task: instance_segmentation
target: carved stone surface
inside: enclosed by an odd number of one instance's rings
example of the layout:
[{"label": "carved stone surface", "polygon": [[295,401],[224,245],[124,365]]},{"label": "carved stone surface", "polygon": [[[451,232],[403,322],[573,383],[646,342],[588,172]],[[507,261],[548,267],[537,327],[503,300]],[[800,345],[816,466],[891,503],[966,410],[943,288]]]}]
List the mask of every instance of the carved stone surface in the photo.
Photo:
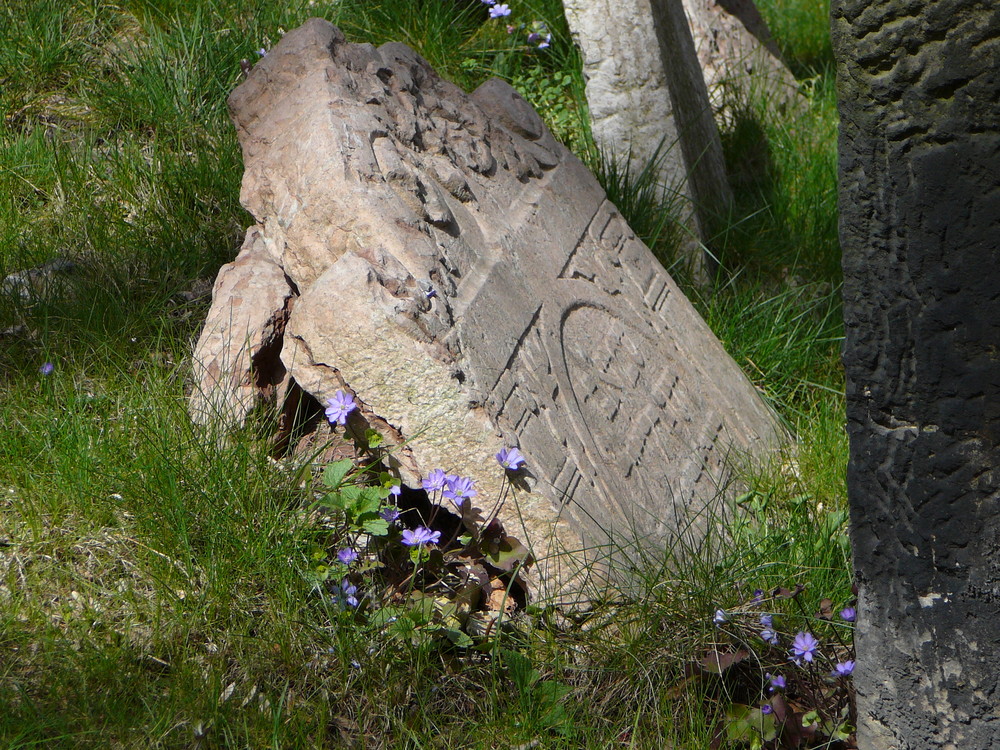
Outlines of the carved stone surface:
[{"label": "carved stone surface", "polygon": [[850,452],[848,488],[859,603],[855,681],[859,719],[859,748],[992,748],[1000,735],[998,648],[1000,644],[1000,240],[1000,16],[1000,6],[968,0],[899,3],[894,0],[834,0],[833,41],[838,64],[841,238],[844,251],[845,354]]},{"label": "carved stone surface", "polygon": [[[224,269],[195,358],[205,376],[195,415],[221,413],[237,419],[250,408],[240,384],[256,382],[238,353],[247,343],[273,355],[271,327],[282,320],[280,365],[258,354],[254,364],[267,373],[282,373],[281,392],[302,389],[323,404],[338,388],[350,388],[361,405],[359,419],[383,431],[402,479],[415,488],[430,469],[440,468],[477,479],[483,506],[500,492],[502,473],[492,457],[503,445],[521,447],[530,472],[499,513],[505,526],[533,546],[544,582],[563,588],[588,556],[555,554],[634,535],[659,542],[684,529],[707,504],[718,506],[717,489],[727,480],[726,459],[774,447],[781,431],[754,389],[645,246],[636,238],[587,169],[552,137],[536,113],[509,85],[493,79],[469,95],[439,78],[423,59],[402,44],[348,45],[335,27],[315,18],[285,36],[229,98],[246,163],[241,200],[259,222],[236,262],[274,276],[272,291],[250,300]],[[221,353],[244,369],[213,374]]]}]

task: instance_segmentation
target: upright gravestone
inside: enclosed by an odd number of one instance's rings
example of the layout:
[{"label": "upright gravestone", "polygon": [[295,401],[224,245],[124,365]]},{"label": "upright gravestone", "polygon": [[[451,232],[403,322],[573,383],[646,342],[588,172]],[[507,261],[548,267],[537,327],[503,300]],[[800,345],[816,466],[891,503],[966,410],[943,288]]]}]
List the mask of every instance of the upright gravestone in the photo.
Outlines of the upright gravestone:
[{"label": "upright gravestone", "polygon": [[598,146],[620,158],[630,155],[633,166],[640,169],[654,157],[660,157],[660,182],[681,198],[685,214],[681,217],[688,227],[688,242],[683,249],[697,272],[705,268],[705,258],[699,243],[708,241],[732,201],[720,140],[701,69],[681,0],[565,0],[564,8],[571,31],[582,52],[588,104],[593,134]]},{"label": "upright gravestone", "polygon": [[994,748],[1000,735],[1000,616],[1000,206],[1000,5],[964,0],[909,4],[885,0],[834,0],[832,11],[840,112],[840,207],[845,279],[846,368],[850,449],[848,484],[859,606],[856,681],[860,748]]},{"label": "upright gravestone", "polygon": [[803,101],[795,78],[781,59],[780,53],[763,18],[752,0],[682,0],[689,23],[698,59],[700,63],[711,102],[718,119],[730,117],[732,101],[748,100],[754,97],[764,97],[772,104],[790,110],[798,108]]},{"label": "upright gravestone", "polygon": [[315,18],[284,37],[233,93],[229,103],[246,161],[241,200],[257,220],[236,262],[222,269],[195,359],[198,382],[191,412],[202,423],[216,416],[239,422],[261,395],[303,392],[323,404],[340,388],[355,393],[363,420],[383,433],[403,482],[416,488],[433,468],[475,477],[485,504],[500,493],[502,474],[491,458],[503,446],[518,446],[527,459],[528,476],[499,514],[509,531],[527,540],[536,552],[543,581],[564,589],[588,556],[556,555],[634,536],[659,543],[698,523],[707,506],[718,511],[730,460],[769,450],[781,437],[773,415],[648,249],[636,238],[587,169],[552,137],[536,113],[508,84],[492,79],[469,96],[441,78],[406,45],[350,45],[331,24]]},{"label": "upright gravestone", "polygon": [[[660,181],[686,199],[691,240],[708,242],[719,213],[726,214],[731,198],[714,112],[722,123],[732,112],[724,106],[735,99],[761,95],[792,110],[801,100],[794,77],[781,60],[766,24],[750,0],[564,0],[565,13],[572,32],[583,53],[588,103],[594,137],[600,147],[621,157],[631,151],[633,165],[641,169],[661,148]],[[693,247],[686,248],[689,255],[699,252]]]}]

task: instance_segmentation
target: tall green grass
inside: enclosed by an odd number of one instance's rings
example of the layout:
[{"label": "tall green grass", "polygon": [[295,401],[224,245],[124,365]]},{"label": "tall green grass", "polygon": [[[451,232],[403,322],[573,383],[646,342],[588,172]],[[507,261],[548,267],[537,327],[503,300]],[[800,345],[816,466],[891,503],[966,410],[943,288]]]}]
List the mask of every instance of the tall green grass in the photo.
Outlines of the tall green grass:
[{"label": "tall green grass", "polygon": [[[707,747],[725,692],[719,681],[691,677],[689,665],[717,635],[710,622],[713,609],[737,606],[748,589],[803,581],[806,606],[849,597],[842,468],[846,460],[839,365],[832,94],[820,27],[809,3],[761,4],[810,97],[804,113],[793,119],[745,101],[723,139],[738,201],[720,243],[723,270],[715,286],[690,293],[727,348],[780,412],[795,437],[795,450],[750,477],[740,521],[713,529],[715,543],[696,556],[671,549],[634,567],[634,593],[575,617],[544,608],[481,654],[392,641],[377,628],[355,626],[312,588],[309,576],[326,541],[323,525],[307,512],[303,489],[269,455],[273,425],[264,414],[223,444],[206,443],[186,415],[187,358],[208,301],[188,292],[234,256],[250,218],[238,204],[241,158],[224,106],[246,60],[313,14],[334,20],[354,41],[404,40],[467,89],[496,74],[514,82],[563,140],[591,159],[579,60],[557,2],[511,3],[517,21],[545,20],[554,35],[550,51],[526,53],[477,0],[251,3],[244,0],[19,0],[0,9],[0,276],[62,258],[75,262],[59,291],[0,295],[0,743],[6,747],[486,747],[530,745],[545,747]],[[663,258],[670,257],[674,207],[640,178],[606,164],[601,176],[622,211]],[[783,28],[773,15],[793,15],[800,19]],[[51,376],[37,373],[43,362],[55,363]]]}]

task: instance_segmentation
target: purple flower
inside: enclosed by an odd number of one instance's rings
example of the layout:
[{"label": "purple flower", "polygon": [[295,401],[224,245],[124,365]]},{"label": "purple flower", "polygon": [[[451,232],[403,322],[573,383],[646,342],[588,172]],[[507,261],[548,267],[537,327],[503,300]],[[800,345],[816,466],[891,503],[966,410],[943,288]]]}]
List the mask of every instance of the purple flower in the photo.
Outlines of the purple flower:
[{"label": "purple flower", "polygon": [[441,469],[434,469],[428,473],[427,477],[422,482],[423,489],[428,492],[435,492],[444,489],[448,475]]},{"label": "purple flower", "polygon": [[344,578],[341,583],[338,590],[334,594],[334,600],[342,607],[356,607],[360,604],[357,595],[357,586],[351,584],[348,578]]},{"label": "purple flower", "polygon": [[491,6],[495,4],[496,0],[480,0],[483,4]]},{"label": "purple flower", "polygon": [[332,398],[328,399],[328,403],[325,413],[327,418],[331,424],[336,424],[345,425],[349,413],[357,408],[356,404],[353,397],[341,390],[337,390]]},{"label": "purple flower", "polygon": [[847,607],[841,611],[840,616],[844,621],[849,622],[855,622],[856,618],[856,609],[853,607]]},{"label": "purple flower", "polygon": [[507,4],[492,4],[489,11],[490,18],[494,19],[511,15],[511,10]]},{"label": "purple flower", "polygon": [[772,693],[778,690],[782,690],[786,688],[786,678],[780,675],[775,675],[770,677],[770,685],[769,689]]},{"label": "purple flower", "polygon": [[456,506],[462,505],[465,500],[474,497],[478,494],[474,488],[475,480],[468,477],[453,476],[449,476],[443,493],[444,497],[452,500]]},{"label": "purple flower", "polygon": [[508,448],[504,447],[494,456],[503,468],[515,471],[519,470],[525,462],[525,458],[517,448]]},{"label": "purple flower", "polygon": [[397,498],[401,495],[401,486],[397,484],[392,486],[391,486],[389,490],[389,494]]},{"label": "purple flower", "polygon": [[267,53],[266,49],[262,47],[255,51],[260,57],[264,57]]},{"label": "purple flower", "polygon": [[767,715],[772,714],[774,709],[770,704],[765,704],[761,706],[761,710],[762,714]]},{"label": "purple flower", "polygon": [[764,628],[771,628],[773,625],[773,615],[768,613],[762,613],[759,617],[760,624]]},{"label": "purple flower", "polygon": [[545,49],[550,46],[551,38],[551,34],[546,34],[544,41],[540,42],[537,46],[538,49]]},{"label": "purple flower", "polygon": [[716,626],[720,626],[724,623],[729,620],[727,613],[722,609],[717,609],[714,614],[713,618],[713,622]]},{"label": "purple flower", "polygon": [[792,648],[793,660],[797,663],[802,659],[808,662],[812,662],[819,646],[819,642],[812,634],[802,631],[797,634],[792,643]]},{"label": "purple flower", "polygon": [[764,593],[762,589],[757,589],[753,591],[752,605],[758,605],[762,603],[764,598]]},{"label": "purple flower", "polygon": [[400,515],[399,509],[391,506],[384,509],[380,512],[381,518],[390,524],[396,523]]},{"label": "purple flower", "polygon": [[779,638],[776,632],[771,628],[763,628],[760,633],[760,637],[766,642],[773,645],[778,645],[779,641]]},{"label": "purple flower", "polygon": [[846,660],[835,665],[833,672],[834,676],[845,677],[850,676],[853,672],[855,664],[855,660]]},{"label": "purple flower", "polygon": [[53,362],[45,362],[39,369],[39,373],[43,376],[48,376],[55,370]]},{"label": "purple flower", "polygon": [[441,531],[432,531],[425,527],[419,527],[414,530],[404,530],[402,533],[402,544],[409,546],[421,546],[432,543],[436,544],[440,541]]},{"label": "purple flower", "polygon": [[337,554],[337,557],[340,562],[346,565],[350,564],[358,559],[358,553],[353,548],[349,547],[340,550]]}]

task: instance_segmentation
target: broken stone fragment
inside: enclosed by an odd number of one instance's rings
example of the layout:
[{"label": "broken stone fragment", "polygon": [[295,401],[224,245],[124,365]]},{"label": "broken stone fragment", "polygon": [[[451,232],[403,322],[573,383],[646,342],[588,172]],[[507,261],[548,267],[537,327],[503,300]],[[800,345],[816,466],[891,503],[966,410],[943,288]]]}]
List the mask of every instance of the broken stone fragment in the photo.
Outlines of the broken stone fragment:
[{"label": "broken stone fragment", "polygon": [[498,514],[507,531],[530,544],[537,563],[536,593],[577,595],[610,544],[636,539],[658,546],[680,535],[699,535],[706,513],[721,511],[731,461],[764,454],[780,443],[781,429],[757,393],[647,248],[637,239],[585,166],[553,138],[540,118],[509,85],[494,79],[469,95],[437,76],[425,60],[404,45],[350,45],[333,25],[315,18],[290,33],[261,60],[228,100],[246,163],[240,200],[257,218],[237,259],[220,273],[206,326],[194,354],[199,386],[192,398],[192,415],[203,424],[219,417],[238,424],[261,397],[284,399],[286,420],[318,412],[338,390],[349,390],[360,407],[350,418],[381,433],[403,483],[416,488],[434,468],[477,479],[483,507],[501,495],[505,473],[492,457],[504,447],[518,447],[527,464]]}]

